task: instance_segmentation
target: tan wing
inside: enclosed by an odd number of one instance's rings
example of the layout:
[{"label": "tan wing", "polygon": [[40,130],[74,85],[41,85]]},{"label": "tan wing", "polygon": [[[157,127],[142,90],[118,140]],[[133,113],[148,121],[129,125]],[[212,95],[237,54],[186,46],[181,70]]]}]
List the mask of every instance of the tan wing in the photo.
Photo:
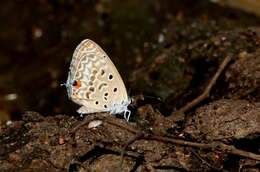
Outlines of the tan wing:
[{"label": "tan wing", "polygon": [[90,109],[95,109],[98,111],[110,111],[116,104],[120,104],[128,100],[126,89],[122,79],[116,68],[106,53],[95,43],[88,39],[81,42],[76,49],[74,53],[70,68],[71,75],[70,77],[71,83],[76,80],[81,82],[79,88],[72,88],[72,92],[71,97],[73,101],[82,105]]}]

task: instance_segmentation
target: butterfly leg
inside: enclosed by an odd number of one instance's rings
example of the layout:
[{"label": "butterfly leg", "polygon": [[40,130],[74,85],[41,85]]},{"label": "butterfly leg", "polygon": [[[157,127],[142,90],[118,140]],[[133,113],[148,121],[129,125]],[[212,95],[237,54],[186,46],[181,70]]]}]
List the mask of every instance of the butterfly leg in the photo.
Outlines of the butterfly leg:
[{"label": "butterfly leg", "polygon": [[131,111],[127,109],[127,110],[124,111],[124,117],[127,121],[128,123],[131,113]]}]

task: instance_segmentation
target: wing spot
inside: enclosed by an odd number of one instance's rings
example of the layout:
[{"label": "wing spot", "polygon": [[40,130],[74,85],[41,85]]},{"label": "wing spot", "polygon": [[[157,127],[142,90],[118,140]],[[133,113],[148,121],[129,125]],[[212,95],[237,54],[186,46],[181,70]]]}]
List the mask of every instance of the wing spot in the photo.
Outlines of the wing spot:
[{"label": "wing spot", "polygon": [[105,103],[104,108],[107,108],[107,105]]},{"label": "wing spot", "polygon": [[90,87],[89,89],[92,93],[93,92],[95,91],[94,87]]},{"label": "wing spot", "polygon": [[117,90],[117,88],[115,88],[114,87],[113,92],[116,92]]},{"label": "wing spot", "polygon": [[105,70],[103,69],[101,69],[101,75],[102,77],[105,73]]},{"label": "wing spot", "polygon": [[86,96],[87,99],[91,98],[88,96],[90,96],[90,92],[86,92],[85,96]]},{"label": "wing spot", "polygon": [[111,73],[109,76],[110,81],[111,80],[113,79],[113,75]]},{"label": "wing spot", "polygon": [[90,79],[92,81],[96,80],[95,79],[95,76],[91,76]]},{"label": "wing spot", "polygon": [[76,80],[75,79],[72,83],[73,88],[79,88],[81,84],[80,81]]},{"label": "wing spot", "polygon": [[100,103],[97,101],[94,103],[97,105]]},{"label": "wing spot", "polygon": [[93,70],[93,74],[96,74],[97,72],[97,70]]},{"label": "wing spot", "polygon": [[105,93],[104,96],[108,96],[108,93]]},{"label": "wing spot", "polygon": [[105,83],[103,83],[99,85],[98,89],[101,90],[102,88],[103,87],[108,85]]},{"label": "wing spot", "polygon": [[89,85],[91,85],[92,87],[93,83],[92,80],[91,82],[90,80]]}]

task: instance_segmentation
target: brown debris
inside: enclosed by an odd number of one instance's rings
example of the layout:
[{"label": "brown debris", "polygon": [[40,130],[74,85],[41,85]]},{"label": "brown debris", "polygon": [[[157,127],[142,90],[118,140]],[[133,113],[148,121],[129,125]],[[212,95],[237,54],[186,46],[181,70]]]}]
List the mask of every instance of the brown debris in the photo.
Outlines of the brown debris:
[{"label": "brown debris", "polygon": [[191,135],[192,138],[196,138],[197,140],[212,141],[224,141],[226,142],[243,138],[248,138],[253,139],[259,137],[260,129],[260,103],[250,103],[245,100],[233,100],[223,99],[211,103],[200,108],[196,110],[195,114],[191,116],[185,125],[185,132]]}]

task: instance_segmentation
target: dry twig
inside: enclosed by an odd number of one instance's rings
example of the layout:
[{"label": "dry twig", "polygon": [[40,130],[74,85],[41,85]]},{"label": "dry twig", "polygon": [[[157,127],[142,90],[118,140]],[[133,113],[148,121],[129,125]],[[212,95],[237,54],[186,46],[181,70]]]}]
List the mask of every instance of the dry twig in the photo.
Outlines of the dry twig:
[{"label": "dry twig", "polygon": [[237,149],[233,146],[230,146],[220,142],[214,142],[206,144],[202,143],[193,142],[176,139],[168,138],[160,136],[153,135],[148,139],[152,139],[167,142],[176,144],[180,145],[187,146],[195,147],[203,149],[210,149],[214,151],[216,151],[216,150],[232,154],[241,156],[252,159],[260,161],[260,155],[245,151]]},{"label": "dry twig", "polygon": [[209,96],[209,94],[212,88],[215,84],[217,79],[218,79],[220,75],[232,58],[231,56],[227,56],[223,61],[219,67],[217,71],[207,86],[203,93],[192,101],[188,103],[183,107],[177,111],[172,113],[171,116],[177,114],[186,112],[196,105]]},{"label": "dry twig", "polygon": [[[137,136],[132,139],[129,140],[122,150],[123,152],[123,154],[121,151],[121,157],[124,153],[124,152],[128,146],[132,143],[138,139],[142,137],[148,139],[152,140],[156,140],[170,143],[186,146],[194,147],[202,149],[209,149],[213,151],[220,151],[248,158],[260,161],[260,155],[245,151],[238,149],[237,149],[233,146],[227,145],[223,143],[219,142],[215,142],[204,144],[205,143],[200,143],[188,141],[166,137],[160,136],[153,134],[149,133],[149,134],[142,131],[137,130],[132,127],[131,130],[128,126],[127,129],[136,134]],[[124,128],[126,127],[119,124],[116,124],[116,126]],[[114,124],[116,123],[111,123],[110,121],[110,124]]]}]

